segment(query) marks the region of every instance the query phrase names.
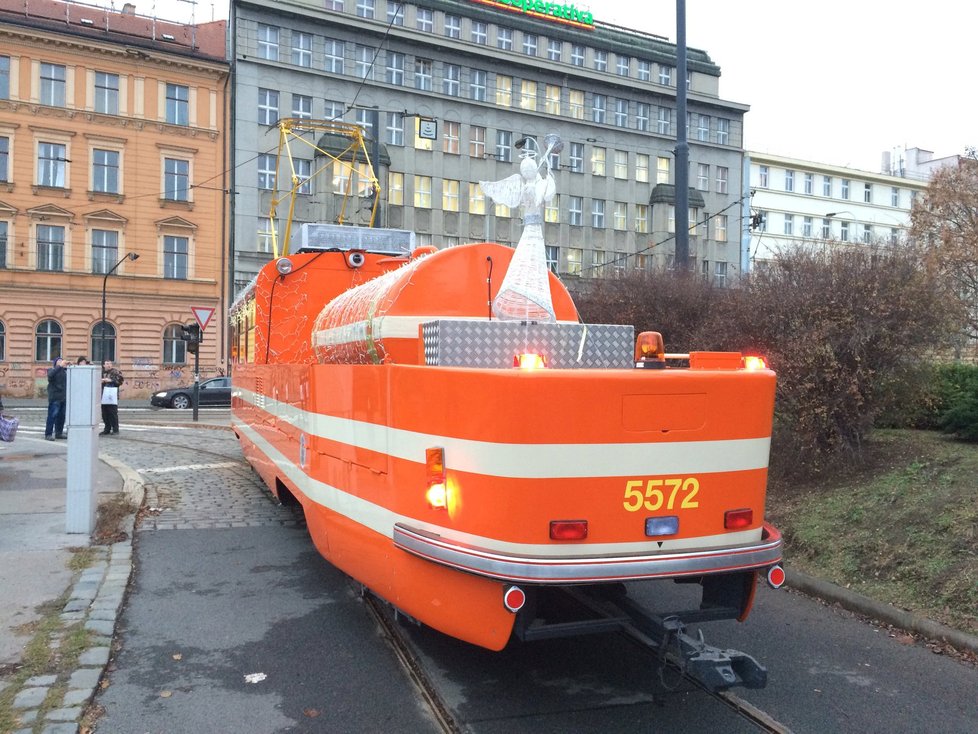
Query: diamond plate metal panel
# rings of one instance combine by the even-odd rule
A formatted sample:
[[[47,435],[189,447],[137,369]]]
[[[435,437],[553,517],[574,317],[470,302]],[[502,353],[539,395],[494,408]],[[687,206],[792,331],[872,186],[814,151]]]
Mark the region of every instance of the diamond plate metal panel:
[[[421,325],[425,364],[430,365],[481,368],[512,368],[514,356],[521,353],[535,353],[543,355],[549,368],[558,369],[587,368],[634,368],[634,330],[632,326],[567,324],[544,324],[504,321],[436,320]]]

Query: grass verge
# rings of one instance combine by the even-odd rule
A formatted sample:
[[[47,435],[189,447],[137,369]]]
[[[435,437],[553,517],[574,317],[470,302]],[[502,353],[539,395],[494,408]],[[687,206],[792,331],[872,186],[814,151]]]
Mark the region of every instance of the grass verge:
[[[768,503],[769,515],[786,537],[786,562],[797,569],[976,636],[978,631],[978,448],[935,432],[900,430],[875,431],[866,449],[865,460],[858,471],[837,479],[802,485],[772,482]]]

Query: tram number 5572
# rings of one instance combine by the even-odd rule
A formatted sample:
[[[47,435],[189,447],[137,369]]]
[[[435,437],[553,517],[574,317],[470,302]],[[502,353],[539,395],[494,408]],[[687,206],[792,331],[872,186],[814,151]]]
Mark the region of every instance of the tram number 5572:
[[[694,477],[678,478],[631,480],[627,481],[625,486],[623,506],[626,511],[636,512],[642,509],[653,512],[664,508],[670,510],[676,509],[694,509],[700,507],[696,498],[699,488],[699,481]]]

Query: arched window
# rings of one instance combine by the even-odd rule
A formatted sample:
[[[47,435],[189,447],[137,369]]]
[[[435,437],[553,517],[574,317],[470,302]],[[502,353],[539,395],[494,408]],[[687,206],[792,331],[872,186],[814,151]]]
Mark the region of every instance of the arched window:
[[[167,365],[181,365],[186,364],[186,343],[182,337],[181,324],[171,324],[165,328],[163,336],[163,363]]]
[[[35,362],[50,362],[62,356],[62,326],[53,320],[43,320],[36,326]]]
[[[92,327],[91,338],[91,346],[92,362],[95,364],[101,364],[104,360],[116,361],[116,332],[114,327],[108,322],[99,321]]]
[[[6,347],[5,336],[6,338],[5,324],[0,320],[0,362],[6,361],[5,345]]]

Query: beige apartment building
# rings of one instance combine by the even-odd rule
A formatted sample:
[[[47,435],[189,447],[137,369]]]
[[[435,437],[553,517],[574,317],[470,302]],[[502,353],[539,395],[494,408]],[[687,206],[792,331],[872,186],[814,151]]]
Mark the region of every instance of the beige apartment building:
[[[228,290],[226,179],[228,163],[225,112],[229,67],[225,60],[226,21],[186,26],[136,15],[130,3],[118,11],[50,0],[0,0],[0,395],[24,397],[45,395],[47,370],[55,357],[113,359],[127,376],[122,398],[144,398],[154,391],[192,381],[193,358],[181,337],[181,325],[194,321],[194,310],[213,311],[200,352],[201,376],[213,374],[226,365],[225,318]]]

